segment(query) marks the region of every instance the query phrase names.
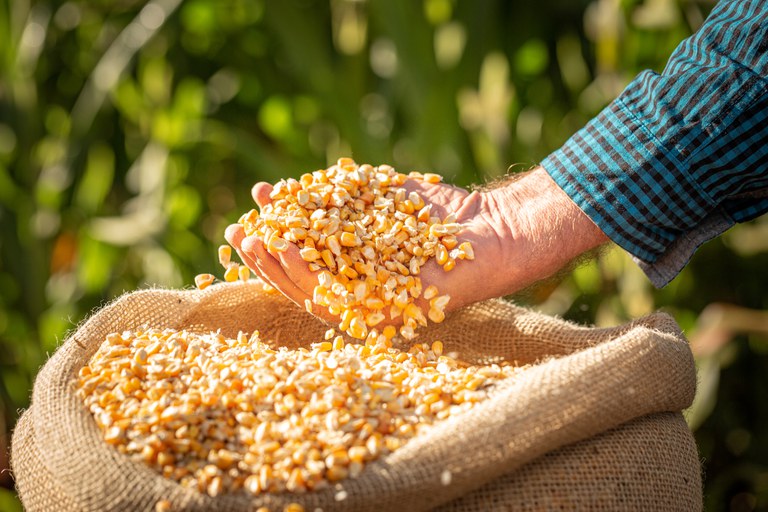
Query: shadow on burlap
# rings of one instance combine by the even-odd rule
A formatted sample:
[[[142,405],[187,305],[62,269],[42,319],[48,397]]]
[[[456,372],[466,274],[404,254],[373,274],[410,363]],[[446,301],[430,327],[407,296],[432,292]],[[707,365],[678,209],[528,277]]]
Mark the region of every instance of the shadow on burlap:
[[[300,495],[268,494],[253,497],[242,492],[213,498],[185,488],[121,454],[101,441],[101,432],[75,393],[74,382],[80,368],[85,365],[108,333],[147,326],[205,332],[217,330],[228,336],[259,330],[262,339],[295,348],[321,339],[328,326],[277,294],[264,294],[258,281],[215,285],[203,291],[147,290],[126,294],[93,315],[69,337],[40,371],[33,388],[32,403],[17,425],[12,440],[12,465],[20,497],[28,511],[152,511],[159,500],[170,500],[173,510],[252,511],[263,505],[275,511],[292,502],[302,503],[307,511],[441,510],[446,511],[529,510],[697,510],[702,508],[701,480],[697,448],[680,412],[693,401],[696,378],[691,350],[673,319],[658,313],[616,328],[598,329],[579,326],[494,299],[451,314],[445,322],[425,330],[416,341],[442,340],[447,351],[474,365],[503,360],[530,366],[498,386],[490,397],[465,414],[440,422],[396,451],[367,466],[361,475],[325,490]]]

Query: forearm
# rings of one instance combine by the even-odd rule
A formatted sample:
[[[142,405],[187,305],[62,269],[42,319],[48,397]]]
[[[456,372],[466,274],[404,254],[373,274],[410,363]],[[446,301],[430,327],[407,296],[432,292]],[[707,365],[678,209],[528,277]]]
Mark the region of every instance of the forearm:
[[[523,176],[484,192],[493,218],[493,224],[499,226],[501,244],[499,261],[502,265],[506,290],[504,294],[512,293],[542,279],[552,276],[582,254],[608,241],[606,236],[555,183],[543,168],[538,167]]]

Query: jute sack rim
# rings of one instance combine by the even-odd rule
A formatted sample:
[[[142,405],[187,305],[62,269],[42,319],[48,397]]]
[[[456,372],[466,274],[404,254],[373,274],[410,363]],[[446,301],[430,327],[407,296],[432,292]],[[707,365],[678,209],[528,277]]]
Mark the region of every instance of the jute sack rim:
[[[332,510],[425,510],[449,501],[556,448],[591,436],[653,412],[680,411],[691,404],[695,388],[695,372],[689,347],[672,318],[658,313],[617,328],[593,329],[544,316],[504,302],[493,301],[462,310],[434,329],[435,334],[470,321],[486,308],[504,311],[512,324],[531,314],[554,330],[588,333],[597,341],[592,345],[573,347],[568,355],[554,354],[551,359],[521,372],[520,377],[499,385],[493,396],[465,415],[441,423],[392,454],[367,467],[358,479],[349,479],[334,488],[303,495],[264,495],[254,498],[239,493],[212,499],[159,477],[153,470],[134,462],[104,444],[96,424],[72,391],[72,381],[107,333],[136,328],[144,323],[136,318],[122,319],[120,311],[135,310],[149,318],[157,308],[172,308],[174,315],[163,327],[184,328],[200,315],[200,305],[266,299],[275,314],[308,315],[277,294],[265,299],[258,282],[217,285],[204,291],[143,290],[126,294],[92,316],[67,339],[46,364],[35,381],[29,424],[40,447],[63,447],[42,457],[48,473],[64,479],[85,479],[90,485],[64,490],[80,510],[151,510],[159,495],[186,510],[250,510],[262,505],[277,509],[293,501],[303,503],[308,511],[333,505]],[[124,479],[104,478],[105,460],[118,474],[133,475]],[[482,447],[486,456],[475,460],[467,458],[473,447]],[[451,474],[451,486],[443,485],[446,470]],[[342,490],[345,499],[336,501]],[[559,407],[547,407],[553,400]]]

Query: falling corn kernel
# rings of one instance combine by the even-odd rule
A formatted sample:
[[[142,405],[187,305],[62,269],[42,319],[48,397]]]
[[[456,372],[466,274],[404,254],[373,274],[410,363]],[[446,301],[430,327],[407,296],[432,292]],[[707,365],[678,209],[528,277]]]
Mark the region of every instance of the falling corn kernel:
[[[235,264],[230,264],[226,269],[224,275],[224,280],[228,282],[233,282],[239,280],[239,265]]]
[[[195,277],[195,284],[198,289],[202,290],[206,288],[214,282],[215,278],[212,274],[204,273],[205,274],[200,274]]]
[[[218,249],[218,256],[219,262],[223,267],[227,267],[230,263],[231,259],[231,246],[227,245],[221,245]]]

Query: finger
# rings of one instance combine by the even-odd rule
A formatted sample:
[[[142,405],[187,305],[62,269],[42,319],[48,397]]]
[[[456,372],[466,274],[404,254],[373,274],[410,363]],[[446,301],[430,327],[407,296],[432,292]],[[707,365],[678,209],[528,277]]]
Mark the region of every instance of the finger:
[[[262,240],[255,236],[245,237],[242,245],[244,253],[253,260],[261,274],[267,277],[270,283],[278,289],[293,301],[304,308],[304,301],[310,298],[310,296],[297,287],[285,272],[279,260],[267,251]]]
[[[294,283],[308,295],[312,295],[315,287],[318,285],[318,277],[319,271],[313,271],[309,270],[307,261],[302,258],[300,254],[299,249],[295,244],[290,244],[287,250],[276,254],[280,261],[285,271],[291,276]]]
[[[261,209],[267,204],[269,204],[271,201],[270,195],[274,187],[270,184],[265,182],[257,182],[252,188],[251,193],[254,200]]]
[[[236,250],[242,261],[264,281],[278,290],[302,308],[306,307],[305,301],[311,298],[314,287],[305,286],[313,279],[316,284],[316,278],[308,269],[298,253],[298,248],[291,243],[289,248],[296,252],[291,266],[296,268],[297,274],[309,273],[309,276],[302,276],[305,287],[304,291],[296,285],[283,268],[282,263],[266,250],[262,240],[255,236],[246,237],[242,226],[234,223],[225,230],[225,237]],[[324,307],[312,303],[312,313],[328,321],[338,321],[338,318],[330,314]],[[295,258],[299,259],[301,263],[296,262]]]
[[[242,249],[242,244],[245,237],[243,226],[239,224],[234,224],[227,227],[225,233],[225,237],[230,244],[234,247],[242,262],[264,282],[274,286],[270,279],[262,273],[257,264],[256,260],[252,257],[250,252]]]
[[[303,290],[296,284],[294,274],[284,268],[281,261],[268,252],[260,240],[252,242],[248,239],[255,237],[249,237],[243,243],[245,249],[253,242],[253,253],[256,257],[257,264],[261,272],[270,277],[271,284],[301,307],[306,309],[306,301],[309,300],[312,314],[329,321],[338,322],[338,317],[331,315],[325,307],[319,306],[311,302],[313,287]],[[312,275],[306,268],[306,263],[302,259],[303,272]],[[298,249],[292,243],[288,250],[295,249],[299,260]]]
[[[228,242],[237,252],[240,258],[246,266],[258,274],[259,272],[254,258],[251,256],[250,251],[244,250],[242,246],[243,241],[246,237],[243,226],[239,224],[232,224],[225,229],[225,238]]]

